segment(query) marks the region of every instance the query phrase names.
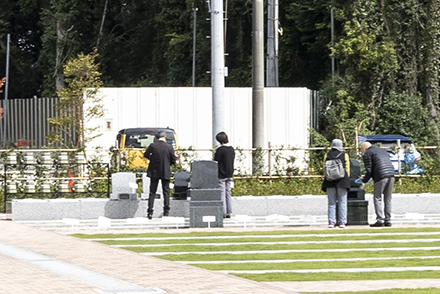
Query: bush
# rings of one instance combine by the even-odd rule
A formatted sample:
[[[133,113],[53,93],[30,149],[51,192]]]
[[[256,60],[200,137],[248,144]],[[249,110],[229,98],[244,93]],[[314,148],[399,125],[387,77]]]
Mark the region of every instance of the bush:
[[[260,179],[235,179],[232,191],[232,196],[244,196],[248,195],[257,196],[286,195],[322,195],[326,194],[320,189],[324,178],[302,178],[280,179]],[[415,178],[396,178],[393,193],[411,194],[414,193],[440,193],[440,177],[417,177]],[[373,194],[373,184],[364,185],[366,193]]]

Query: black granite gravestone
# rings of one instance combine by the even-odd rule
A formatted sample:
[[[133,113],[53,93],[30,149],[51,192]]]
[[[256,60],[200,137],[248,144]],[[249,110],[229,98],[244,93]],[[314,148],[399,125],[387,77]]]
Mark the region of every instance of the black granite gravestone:
[[[347,217],[348,225],[368,225],[368,202],[365,198],[365,191],[360,185],[355,183],[356,179],[358,179],[361,175],[361,165],[359,160],[354,159],[350,159],[350,189],[348,193],[347,206]]]
[[[217,162],[204,160],[205,161],[194,161],[191,165],[191,179],[190,181],[192,189],[209,189],[218,188],[218,166]]]
[[[177,200],[185,200],[187,199],[187,195],[190,178],[190,173],[185,171],[181,171],[183,172],[176,172],[174,176],[174,189],[173,198]]]
[[[191,198],[190,203],[190,227],[223,227],[223,203],[221,199],[221,191],[218,187],[218,166],[216,161],[194,161],[191,166],[191,171],[190,188],[187,195]]]

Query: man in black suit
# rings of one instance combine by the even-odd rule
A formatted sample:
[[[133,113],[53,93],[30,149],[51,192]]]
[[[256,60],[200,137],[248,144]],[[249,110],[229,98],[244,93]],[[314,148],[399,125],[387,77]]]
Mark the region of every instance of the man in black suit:
[[[176,159],[173,148],[170,144],[166,143],[166,134],[164,131],[160,131],[155,135],[156,141],[149,146],[144,154],[144,157],[150,160],[146,175],[150,178],[150,184],[148,205],[147,218],[152,219],[155,195],[158,187],[159,180],[161,180],[164,200],[164,209],[163,216],[168,216],[170,208],[170,195],[169,197],[170,190],[169,183],[170,185],[171,171],[170,166],[176,163]]]

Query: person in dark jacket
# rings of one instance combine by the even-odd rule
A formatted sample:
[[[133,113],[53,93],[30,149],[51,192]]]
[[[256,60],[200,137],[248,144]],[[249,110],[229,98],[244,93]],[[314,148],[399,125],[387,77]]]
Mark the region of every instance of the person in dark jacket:
[[[331,150],[327,153],[326,160],[341,159],[342,163],[345,168],[345,173],[344,177],[338,180],[330,181],[325,178],[321,189],[327,193],[328,201],[328,216],[329,228],[333,228],[338,224],[340,228],[344,228],[347,222],[347,199],[348,191],[350,188],[350,184],[348,176],[349,172],[349,162],[348,155],[343,152],[343,142],[339,139],[334,139],[331,144]],[[336,216],[336,204],[338,207],[338,216]]]
[[[394,182],[395,181],[394,174],[394,168],[392,164],[387,151],[369,143],[371,142],[364,142],[361,146],[361,151],[363,154],[363,159],[365,170],[365,174],[361,182],[366,183],[372,178],[374,182],[374,205],[376,216],[376,223],[369,225],[372,227],[376,227],[391,226],[391,201]],[[383,194],[384,208],[382,208],[382,196]]]
[[[224,132],[219,132],[216,136],[216,140],[222,145],[217,148],[214,157],[214,161],[218,161],[218,167],[219,187],[221,190],[221,198],[223,202],[223,206],[224,218],[230,218],[232,211],[232,195],[231,197],[232,180],[234,169],[235,152],[233,147],[229,145],[228,135]]]
[[[164,209],[163,216],[168,216],[170,208],[170,199],[169,195],[170,191],[169,183],[170,185],[171,171],[170,166],[176,163],[176,159],[173,148],[170,144],[166,143],[166,134],[163,130],[155,134],[156,140],[154,143],[150,144],[144,154],[144,157],[150,160],[147,171],[147,175],[150,179],[149,195],[147,217],[152,220],[155,196],[159,181],[161,180],[164,202]]]

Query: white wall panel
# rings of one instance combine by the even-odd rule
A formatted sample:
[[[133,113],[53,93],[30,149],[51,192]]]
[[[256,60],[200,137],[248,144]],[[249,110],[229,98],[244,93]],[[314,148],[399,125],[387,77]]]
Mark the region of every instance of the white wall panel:
[[[105,117],[91,122],[90,126],[101,125],[100,131],[104,134],[90,143],[88,147],[101,147],[108,148],[114,145],[117,132],[121,129],[135,127],[169,127],[175,129],[178,135],[179,145],[183,148],[208,149],[212,148],[212,128],[212,88],[189,88],[102,88],[100,92],[103,96],[103,100],[106,111]],[[266,144],[262,147],[267,149],[269,141],[272,147],[285,147],[308,148],[308,131],[310,112],[310,91],[304,88],[265,88],[264,136]],[[252,88],[225,88],[224,100],[225,110],[225,131],[228,135],[232,145],[244,149],[252,149]]]

